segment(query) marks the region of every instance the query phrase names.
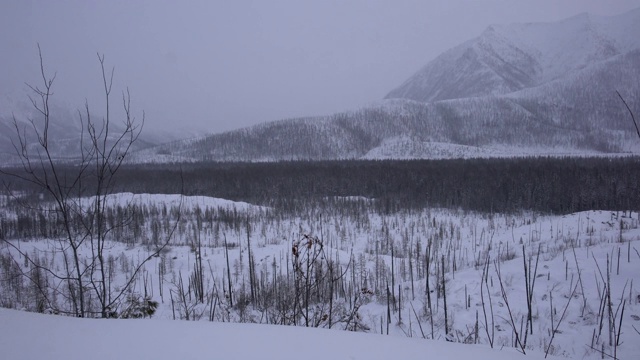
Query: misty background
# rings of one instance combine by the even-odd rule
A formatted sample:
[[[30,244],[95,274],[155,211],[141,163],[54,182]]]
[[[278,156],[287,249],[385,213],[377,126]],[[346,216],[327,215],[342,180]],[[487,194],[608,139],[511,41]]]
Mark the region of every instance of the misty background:
[[[380,99],[440,53],[466,40],[476,37],[489,25],[517,22],[555,21],[584,12],[600,15],[615,15],[640,6],[639,0],[427,0],[396,0],[392,1],[356,0],[299,1],[295,0],[251,1],[86,1],[4,0],[0,7],[0,114],[11,113],[18,102],[25,101],[28,89],[24,83],[39,84],[38,42],[41,46],[47,71],[57,76],[54,86],[55,100],[72,109],[82,107],[86,98],[94,111],[100,111],[101,78],[96,52],[105,54],[107,67],[115,66],[114,99],[118,100],[122,89],[129,87],[134,108],[146,112],[146,128],[219,132],[279,119],[327,114],[357,108]]]

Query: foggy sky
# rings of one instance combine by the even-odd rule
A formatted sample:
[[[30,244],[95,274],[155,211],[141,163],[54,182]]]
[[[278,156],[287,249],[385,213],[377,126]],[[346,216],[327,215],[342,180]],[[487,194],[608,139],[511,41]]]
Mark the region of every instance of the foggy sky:
[[[100,75],[96,52],[104,53],[107,65],[115,67],[114,92],[117,98],[126,85],[131,91],[133,108],[146,111],[146,126],[173,129],[201,129],[218,132],[278,119],[327,114],[357,108],[380,99],[441,52],[477,36],[489,25],[516,22],[555,21],[584,12],[600,15],[614,15],[640,6],[640,0],[368,0],[161,1],[155,0],[134,1],[120,0],[103,1],[1,0],[0,8],[0,96],[23,97],[27,90],[24,82],[37,83],[39,72],[36,44],[40,42],[47,70],[56,73],[55,98],[74,108],[82,106],[85,100],[99,113]]]

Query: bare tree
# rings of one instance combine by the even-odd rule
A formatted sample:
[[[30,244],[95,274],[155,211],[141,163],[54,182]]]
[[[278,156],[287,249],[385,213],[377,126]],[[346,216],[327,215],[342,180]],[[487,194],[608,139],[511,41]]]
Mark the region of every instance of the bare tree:
[[[29,98],[40,119],[28,119],[27,126],[22,126],[14,116],[13,121],[17,137],[13,144],[20,163],[16,170],[0,169],[2,173],[33,185],[43,194],[50,205],[41,205],[62,228],[56,239],[56,252],[63,261],[63,270],[59,271],[53,266],[35,261],[9,240],[4,240],[12,250],[27,260],[33,269],[42,270],[55,282],[50,289],[42,289],[41,294],[52,311],[81,317],[90,316],[110,317],[115,315],[119,304],[131,296],[130,290],[144,264],[166,247],[174,231],[148,256],[138,262],[116,287],[109,268],[115,263],[105,260],[105,250],[114,230],[132,225],[132,216],[126,216],[115,223],[107,223],[108,196],[113,193],[117,173],[141,133],[145,118],[137,121],[131,111],[130,95],[128,89],[121,94],[124,118],[119,125],[112,120],[111,98],[114,70],[106,71],[103,55],[98,54],[104,91],[105,113],[100,121],[94,120],[87,101],[82,112],[78,110],[81,127],[80,131],[79,154],[71,159],[71,164],[62,162],[57,158],[52,145],[52,116],[50,107],[55,76],[48,76],[45,70],[42,52],[38,44],[42,85],[36,86],[28,85],[34,94]],[[37,143],[33,151],[28,135],[35,136]],[[61,297],[65,300],[61,305],[52,298]]]

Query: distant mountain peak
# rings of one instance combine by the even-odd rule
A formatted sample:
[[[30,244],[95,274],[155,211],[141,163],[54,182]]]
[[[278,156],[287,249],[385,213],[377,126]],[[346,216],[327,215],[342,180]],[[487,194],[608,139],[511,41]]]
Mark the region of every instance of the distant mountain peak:
[[[447,51],[430,62],[402,84],[388,94],[385,98],[404,98],[424,102],[492,95],[500,95],[540,85],[573,73],[593,64],[640,47],[640,39],[637,35],[640,30],[640,9],[614,17],[600,17],[584,13],[557,22],[498,25],[490,25],[477,37]]]

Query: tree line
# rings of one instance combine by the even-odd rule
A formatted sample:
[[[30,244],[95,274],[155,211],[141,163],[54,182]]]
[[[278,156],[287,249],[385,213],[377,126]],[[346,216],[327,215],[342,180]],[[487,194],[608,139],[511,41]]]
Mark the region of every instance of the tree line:
[[[355,211],[366,202],[366,206],[373,206],[377,211],[386,213],[400,210],[430,207],[442,207],[484,212],[514,212],[526,210],[558,214],[594,209],[619,210],[624,209],[637,210],[640,203],[640,157],[611,158],[573,158],[540,157],[536,158],[381,161],[291,161],[260,163],[225,163],[207,162],[187,164],[122,165],[113,190],[140,193],[160,193],[209,196],[270,206],[287,213],[301,211],[309,203],[335,205]],[[28,184],[13,184],[14,188],[28,190]],[[354,200],[344,201],[344,197],[359,197]]]

